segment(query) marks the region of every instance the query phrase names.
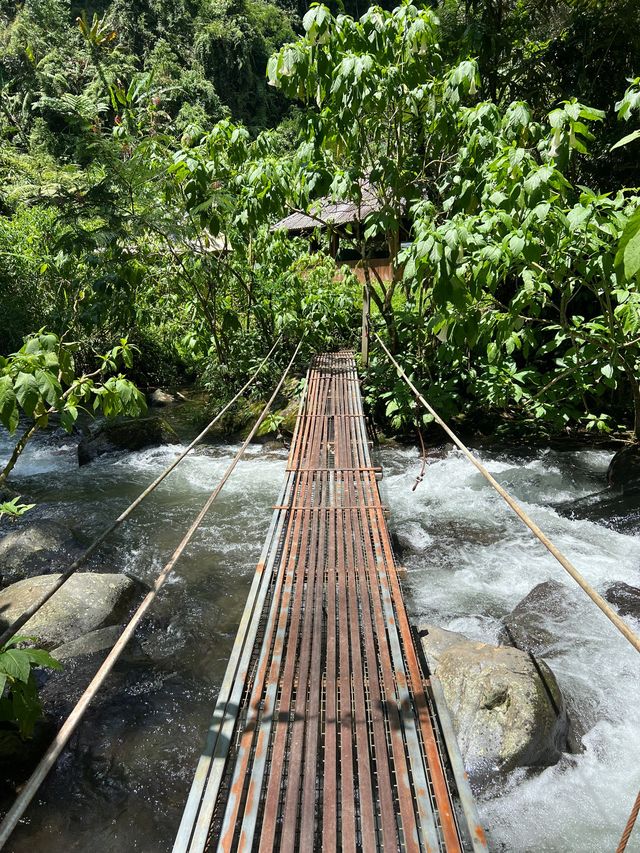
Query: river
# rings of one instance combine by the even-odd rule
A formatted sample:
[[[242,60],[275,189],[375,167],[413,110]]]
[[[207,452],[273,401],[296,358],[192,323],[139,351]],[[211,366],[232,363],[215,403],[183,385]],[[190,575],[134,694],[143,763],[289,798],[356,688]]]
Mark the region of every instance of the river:
[[[11,841],[13,853],[169,851],[203,738],[285,468],[286,451],[280,447],[251,445],[139,632],[134,652],[116,669]],[[547,658],[571,703],[585,709],[589,725],[582,753],[565,755],[557,766],[532,774],[517,770],[478,802],[492,850],[538,853],[599,853],[615,849],[638,786],[640,694],[636,653],[589,602]],[[390,523],[402,547],[407,602],[413,621],[430,621],[483,641],[496,642],[502,618],[537,584],[550,578],[573,583],[466,461],[451,448],[435,454],[419,487],[411,490],[421,466],[415,448],[382,448],[377,455],[386,473],[381,488],[391,511]],[[559,452],[547,448],[523,451],[484,448],[479,453],[495,477],[519,499],[530,514],[601,592],[614,580],[640,586],[640,543],[634,513],[622,511],[613,527],[596,520],[571,518],[555,510],[601,488],[611,453],[587,449]],[[87,544],[181,449],[173,446],[101,458],[80,469],[73,440],[42,439],[29,448],[15,471],[13,486],[38,503],[32,517],[61,519]],[[235,445],[208,445],[194,452],[101,550],[98,567],[126,573],[148,582],[155,576],[233,455]],[[7,455],[8,437],[0,432],[0,458]],[[629,848],[640,849],[640,827]]]

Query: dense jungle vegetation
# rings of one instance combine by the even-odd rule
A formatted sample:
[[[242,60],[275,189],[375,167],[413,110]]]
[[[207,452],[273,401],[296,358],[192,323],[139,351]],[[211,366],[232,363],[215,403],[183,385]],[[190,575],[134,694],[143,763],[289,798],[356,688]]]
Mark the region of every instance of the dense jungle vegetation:
[[[379,205],[351,242],[358,251],[385,242],[393,253],[404,233],[391,281],[382,281],[366,266],[373,309],[372,326],[381,332],[442,414],[481,427],[498,424],[547,435],[570,430],[640,435],[640,206],[638,164],[640,138],[640,33],[636,0],[446,0],[442,3],[371,6],[357,0],[308,7],[303,0],[23,0],[0,0],[0,422],[25,440],[55,412],[70,429],[82,406],[112,414],[141,412],[144,404],[137,386],[199,382],[219,400],[236,387],[282,333],[281,362],[306,330],[306,354],[318,348],[359,343],[362,287],[328,256],[324,231],[314,243],[271,229],[274,222],[324,196],[357,201],[366,180]],[[421,417],[374,346],[367,384],[370,406],[391,430],[410,430]]]

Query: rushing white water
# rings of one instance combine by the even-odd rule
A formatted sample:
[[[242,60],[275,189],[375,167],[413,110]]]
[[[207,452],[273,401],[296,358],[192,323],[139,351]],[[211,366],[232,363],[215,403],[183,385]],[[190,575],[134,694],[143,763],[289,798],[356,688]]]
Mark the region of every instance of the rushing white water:
[[[169,850],[204,733],[283,474],[286,451],[253,445],[224,490],[139,636],[149,660],[134,670],[116,674],[112,691],[85,722],[75,750],[57,767],[15,838],[14,852]],[[572,705],[583,709],[588,724],[583,753],[565,756],[558,765],[534,774],[515,772],[494,792],[482,796],[479,807],[494,850],[587,853],[614,849],[634,798],[638,781],[640,695],[637,654],[588,601],[547,659]],[[379,453],[386,473],[381,488],[391,511],[391,525],[402,545],[409,607],[413,621],[429,621],[491,643],[497,640],[501,619],[537,584],[550,578],[574,584],[467,462],[451,449],[429,464],[423,484],[411,491],[420,467],[415,449],[391,449]],[[541,450],[531,453],[485,452],[481,456],[490,469],[601,592],[614,580],[639,585],[640,538],[591,521],[568,519],[552,507],[600,489],[610,454],[592,451],[563,453]],[[102,458],[79,470],[73,442],[42,441],[28,450],[16,469],[14,486],[39,503],[32,516],[62,519],[86,542],[106,524],[173,458],[180,448],[168,447]],[[236,449],[219,445],[198,449],[172,475],[101,552],[100,565],[150,580],[163,564]],[[7,436],[0,433],[0,458],[7,455]]]
[[[547,659],[569,701],[583,712],[589,723],[581,755],[565,755],[558,765],[535,774],[514,772],[500,792],[480,801],[480,811],[495,850],[565,853],[596,853],[615,849],[637,791],[640,753],[640,688],[637,653],[587,598]],[[421,468],[414,450],[384,452],[387,474],[383,484],[398,537],[403,545],[412,618],[430,621],[485,642],[496,642],[502,618],[536,585],[551,578],[575,587],[574,583],[467,461],[454,450],[428,466],[423,483],[414,492],[410,491]],[[640,539],[589,521],[561,517],[550,505],[570,501],[601,488],[610,454],[591,451],[558,454],[546,450],[532,458],[495,452],[481,455],[492,474],[520,500],[525,509],[601,593],[614,580],[637,585],[640,578]]]

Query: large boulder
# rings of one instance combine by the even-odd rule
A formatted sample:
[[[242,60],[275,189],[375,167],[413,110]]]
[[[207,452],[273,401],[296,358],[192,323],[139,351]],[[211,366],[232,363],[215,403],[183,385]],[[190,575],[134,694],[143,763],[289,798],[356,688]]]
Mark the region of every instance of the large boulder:
[[[507,772],[519,767],[542,767],[556,764],[567,744],[568,721],[563,698],[553,673],[545,662],[533,662],[529,655],[517,649],[472,641],[462,635],[427,625],[420,631],[424,649],[432,671],[439,677],[451,714],[465,766],[473,783],[478,787],[494,779],[496,772]]]
[[[640,445],[634,444],[625,447],[614,455],[609,465],[607,473],[607,481],[610,487],[621,489],[624,494],[640,493]]]
[[[78,445],[78,463],[82,466],[107,453],[121,451],[136,451],[154,446],[179,443],[180,439],[174,429],[160,415],[142,418],[128,419],[120,419],[113,421],[101,421],[93,425],[87,434],[83,436]]]
[[[510,643],[521,649],[540,655],[553,654],[557,647],[563,644],[568,633],[574,630],[573,622],[582,611],[584,604],[578,592],[557,581],[550,579],[535,586],[502,621],[504,627],[500,636],[500,642]]]
[[[59,569],[61,565],[76,557],[80,550],[79,545],[71,531],[57,522],[49,520],[28,521],[10,530],[0,539],[0,575],[3,581],[16,581],[33,575],[42,574]]]
[[[589,689],[581,679],[574,680],[565,665],[565,657],[573,646],[595,647],[602,624],[602,617],[587,597],[577,587],[569,587],[555,580],[549,580],[535,586],[502,621],[504,627],[499,637],[500,642],[512,644],[525,652],[530,652],[548,661],[557,661],[563,672],[563,677],[570,690],[567,694],[566,701],[570,723],[570,737],[571,751],[578,752],[583,749],[582,737],[602,718],[607,716],[605,695],[597,687],[597,681]]]
[[[148,401],[150,406],[158,408],[163,408],[171,405],[177,402],[177,398],[171,394],[158,388],[148,395]]]
[[[604,594],[605,599],[614,606],[622,617],[630,616],[640,620],[640,588],[632,586],[620,581],[614,583],[608,587]]]
[[[73,575],[34,616],[30,618],[20,631],[22,635],[36,637],[42,647],[51,649],[79,638],[92,631],[121,622],[126,615],[139,589],[139,585],[129,577],[119,574],[99,574],[86,572]],[[0,593],[0,629],[5,629],[27,609],[53,587],[60,575],[54,574],[26,579],[11,585]]]

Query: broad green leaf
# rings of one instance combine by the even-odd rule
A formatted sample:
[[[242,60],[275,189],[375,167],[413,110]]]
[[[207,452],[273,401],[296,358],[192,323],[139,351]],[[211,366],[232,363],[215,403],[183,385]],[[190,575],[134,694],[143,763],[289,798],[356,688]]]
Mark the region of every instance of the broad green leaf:
[[[630,218],[627,223],[622,235],[615,258],[615,265],[618,270],[623,272],[627,280],[633,279],[640,269],[640,206]]]
[[[518,235],[513,235],[509,241],[509,247],[515,257],[521,255],[525,245],[525,240],[522,236]]]
[[[38,385],[35,378],[32,374],[21,371],[18,374],[14,382],[14,389],[17,401],[28,416],[32,417],[36,407],[40,399],[40,393]]]
[[[31,662],[44,667],[59,670],[63,668],[62,663],[53,657],[45,649],[25,649],[24,651],[27,653],[30,661]]]
[[[17,428],[19,416],[16,402],[16,398],[11,377],[7,375],[0,377],[0,423],[8,429],[11,434]]]
[[[62,392],[62,390],[56,376],[48,370],[40,369],[35,370],[35,378],[40,393],[49,406],[55,407],[58,405]]]
[[[26,683],[29,677],[31,667],[29,658],[25,651],[21,649],[12,648],[0,653],[0,671],[17,680]]]
[[[60,413],[60,419],[62,427],[68,432],[71,432],[78,416],[78,408],[74,405],[67,404],[64,409]]]
[[[640,129],[638,129],[622,138],[612,146],[611,146],[610,150],[612,151],[618,148],[625,146],[633,141],[640,138]]]
[[[569,211],[567,215],[567,218],[571,231],[579,230],[584,223],[588,220],[591,214],[590,208],[577,205]]]

